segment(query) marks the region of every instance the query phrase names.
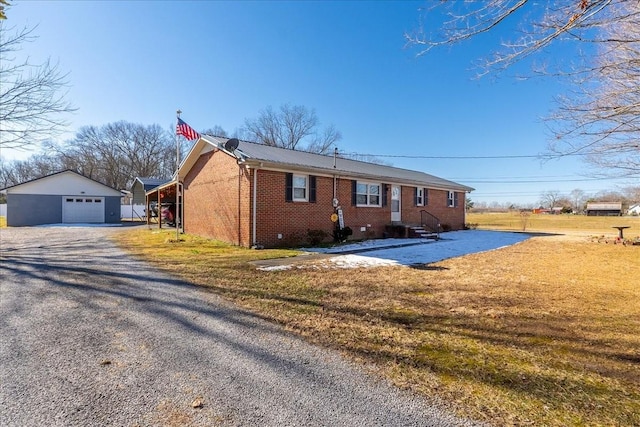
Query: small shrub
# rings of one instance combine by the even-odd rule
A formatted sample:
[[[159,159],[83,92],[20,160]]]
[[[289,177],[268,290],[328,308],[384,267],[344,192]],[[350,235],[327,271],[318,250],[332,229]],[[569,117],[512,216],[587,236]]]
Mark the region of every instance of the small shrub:
[[[279,246],[286,247],[298,247],[303,245],[307,241],[307,237],[305,233],[298,231],[286,235],[282,242]]]
[[[329,235],[326,231],[320,229],[316,229],[314,230],[310,229],[308,230],[307,231],[307,240],[310,245],[315,246],[323,242]]]
[[[476,230],[478,227],[478,223],[467,223],[464,225],[464,229],[467,230]]]
[[[451,225],[447,223],[443,223],[442,225],[441,223],[441,228],[443,232],[448,232],[452,230],[452,226]]]
[[[369,239],[374,239],[376,236],[376,231],[373,229],[368,229],[366,233],[366,238]]]
[[[521,211],[519,215],[520,215],[520,222],[522,231],[526,231],[527,226],[528,226],[531,214],[530,212],[525,211]]]
[[[353,234],[352,228],[348,227],[344,227],[343,229],[335,228],[333,234],[334,241],[343,241]]]

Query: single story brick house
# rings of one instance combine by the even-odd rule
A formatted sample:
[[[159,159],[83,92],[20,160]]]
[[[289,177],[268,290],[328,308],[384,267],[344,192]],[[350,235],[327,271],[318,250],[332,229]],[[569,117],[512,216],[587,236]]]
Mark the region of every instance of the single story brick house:
[[[5,188],[0,191],[7,195],[7,226],[27,226],[62,223],[120,223],[120,216],[121,192],[117,190],[70,170],[60,172]]]
[[[375,238],[385,237],[391,224],[421,224],[425,215],[436,217],[443,227],[453,230],[463,229],[465,222],[465,195],[473,188],[417,171],[241,141],[229,145],[227,138],[202,135],[182,162],[177,175],[183,197],[183,227],[185,232],[201,235],[241,246],[273,247],[285,245],[312,230],[322,230],[331,235],[335,227],[336,213],[341,213],[339,222],[353,230],[352,239]]]

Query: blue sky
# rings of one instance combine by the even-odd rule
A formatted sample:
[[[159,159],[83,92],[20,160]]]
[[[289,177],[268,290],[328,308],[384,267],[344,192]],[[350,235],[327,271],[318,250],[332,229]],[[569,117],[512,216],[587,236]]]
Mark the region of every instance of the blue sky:
[[[231,134],[249,117],[256,117],[263,108],[287,103],[314,108],[323,125],[333,124],[344,135],[337,147],[342,151],[376,155],[398,167],[419,170],[477,188],[470,196],[473,201],[535,204],[544,190],[568,193],[577,187],[590,194],[630,183],[587,179],[589,169],[575,157],[543,162],[533,158],[426,159],[419,156],[444,157],[530,156],[545,151],[548,134],[543,118],[553,112],[553,98],[568,88],[549,79],[518,80],[507,76],[476,79],[473,63],[490,52],[506,34],[496,34],[466,44],[439,49],[417,59],[415,49],[405,47],[404,34],[418,28],[421,2],[309,1],[294,2],[150,1],[13,1],[4,25],[37,26],[38,40],[23,47],[34,63],[50,57],[70,76],[68,99],[79,110],[71,116],[68,133],[60,138],[71,138],[80,126],[105,124],[121,120],[148,125],[156,123],[167,128],[175,126],[175,110],[182,109],[182,119],[198,130],[220,125]],[[4,158],[24,158],[25,154],[3,149]]]

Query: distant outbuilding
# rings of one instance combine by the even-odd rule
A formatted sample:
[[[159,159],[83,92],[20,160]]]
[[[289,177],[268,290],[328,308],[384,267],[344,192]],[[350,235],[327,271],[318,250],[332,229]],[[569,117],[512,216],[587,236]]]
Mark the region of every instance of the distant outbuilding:
[[[7,195],[7,226],[27,226],[62,223],[120,223],[120,215],[121,193],[117,190],[70,170],[60,172],[5,188],[0,191]]]
[[[164,178],[136,177],[133,183],[131,188],[132,200],[132,204],[137,205],[144,205],[146,202],[146,198],[145,194],[149,191],[155,188],[163,185],[170,181],[170,179]]]
[[[587,216],[622,216],[622,202],[595,202],[593,203],[588,203],[587,205],[586,212]]]

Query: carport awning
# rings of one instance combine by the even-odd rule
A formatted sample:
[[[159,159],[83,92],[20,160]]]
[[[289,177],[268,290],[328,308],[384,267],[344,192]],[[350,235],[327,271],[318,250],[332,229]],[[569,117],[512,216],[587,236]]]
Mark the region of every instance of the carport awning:
[[[176,180],[174,180],[146,192],[146,211],[151,212],[150,207],[154,201],[158,203],[158,208],[157,212],[158,216],[158,227],[161,228],[163,219],[162,216],[162,206],[173,206],[174,219],[170,222],[175,222],[175,224],[181,224],[176,229],[183,227],[183,217],[184,215],[182,197],[182,184]],[[151,224],[151,213],[147,216],[147,223]]]
[[[158,200],[158,195],[162,203],[163,202],[176,202],[176,181],[171,181],[164,184],[154,188],[150,190],[145,193],[147,200]]]

